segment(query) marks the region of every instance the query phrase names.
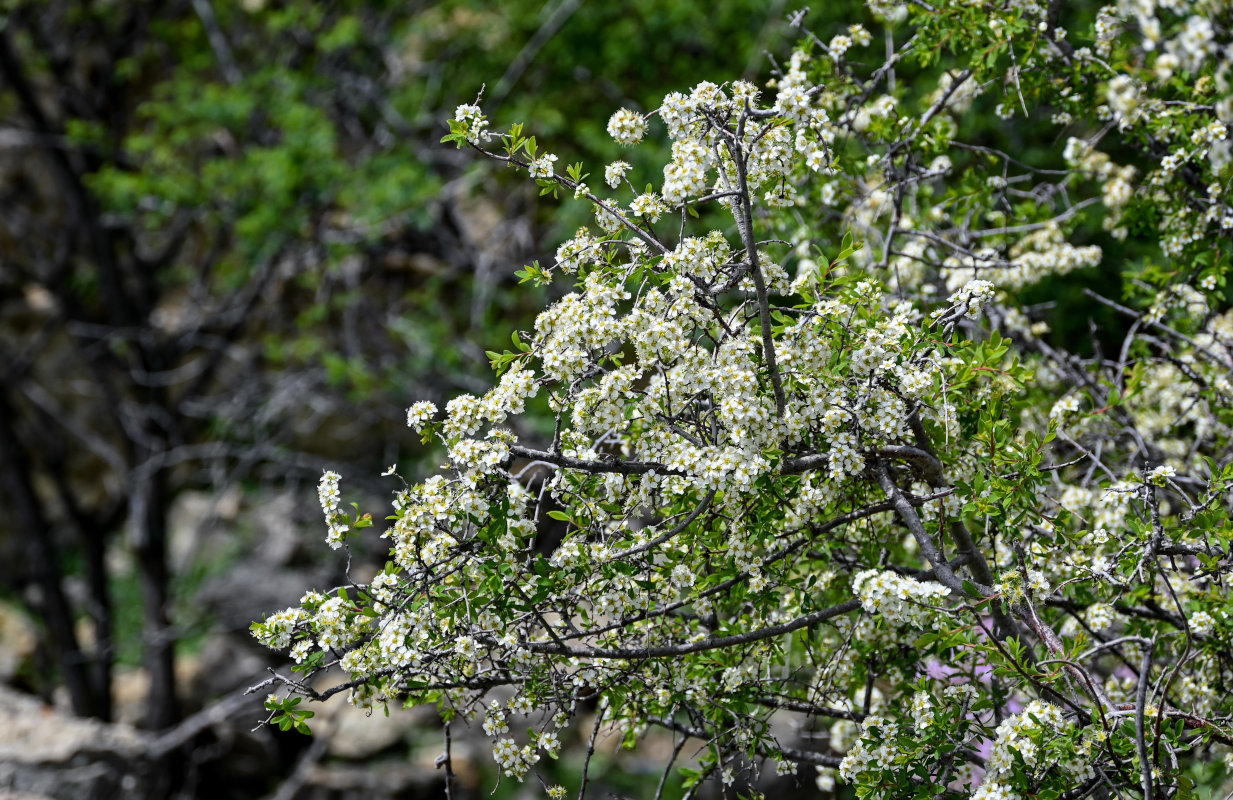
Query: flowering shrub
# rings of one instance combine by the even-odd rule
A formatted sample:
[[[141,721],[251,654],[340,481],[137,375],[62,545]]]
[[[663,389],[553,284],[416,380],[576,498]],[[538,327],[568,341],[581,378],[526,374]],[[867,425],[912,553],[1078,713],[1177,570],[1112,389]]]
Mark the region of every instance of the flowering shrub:
[[[518,125],[497,133],[477,106],[461,106],[447,137],[594,207],[594,223],[560,246],[553,266],[527,266],[523,281],[571,285],[505,353],[489,353],[499,378],[489,393],[411,407],[407,423],[448,449],[447,471],[395,492],[386,568],[371,581],[316,594],[252,627],[263,643],[292,649],[298,672],[272,678],[271,721],[303,726],[299,700],[346,691],[357,706],[436,703],[444,715],[481,723],[503,775],[520,780],[558,753],[567,730],[584,713],[634,747],[651,727],[702,746],[684,783],[750,781],[772,761],[781,775],[809,768],[820,789],[851,783],[859,796],[1081,797],[1090,792],[1188,797],[1197,781],[1215,781],[1232,744],[1233,624],[1229,612],[1233,317],[1224,294],[1233,211],[1223,198],[1232,178],[1229,7],[1215,2],[1122,3],[1068,29],[1054,7],[1025,3],[869,4],[887,43],[885,62],[871,67],[872,26],[852,25],[825,42],[814,32],[764,90],[743,80],[670,94],[650,115],[621,108],[607,123],[612,137],[631,146],[664,130],[672,144],[661,182],[641,190],[625,161],[604,169],[611,195],[594,194],[580,164],[565,169]],[[1101,262],[1102,246],[1080,238],[1087,218],[1102,220],[1105,242],[1143,241],[1153,255],[1124,268],[1124,298],[1091,297],[1127,318],[1116,355],[1052,340],[1040,309],[1020,302],[1024,288]],[[988,105],[1001,121],[1031,115],[1057,130],[1032,158],[964,138],[964,119]],[[371,518],[341,510],[336,474],[326,472],[320,487],[330,546],[345,545]],[[541,395],[557,419],[552,437],[528,443],[508,424]],[[318,671],[337,667],[345,677],[326,692],[309,686]],[[921,68],[912,88],[895,76],[913,62]]]

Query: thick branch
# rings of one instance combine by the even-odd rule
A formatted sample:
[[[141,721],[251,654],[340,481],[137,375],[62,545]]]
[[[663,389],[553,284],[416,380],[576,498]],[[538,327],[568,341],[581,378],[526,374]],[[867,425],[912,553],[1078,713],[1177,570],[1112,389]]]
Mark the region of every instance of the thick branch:
[[[600,473],[635,475],[654,473],[685,475],[685,473],[655,462],[627,461],[616,459],[602,461],[582,459],[516,445],[510,448],[511,455],[516,457],[595,474]]]
[[[894,509],[916,540],[921,552],[932,567],[939,582],[961,596],[966,596],[962,584],[953,571],[924,526],[914,507],[890,477],[884,465],[878,463],[875,467],[875,474],[880,487],[891,502]],[[977,586],[978,590],[987,595],[993,593],[991,588]]]

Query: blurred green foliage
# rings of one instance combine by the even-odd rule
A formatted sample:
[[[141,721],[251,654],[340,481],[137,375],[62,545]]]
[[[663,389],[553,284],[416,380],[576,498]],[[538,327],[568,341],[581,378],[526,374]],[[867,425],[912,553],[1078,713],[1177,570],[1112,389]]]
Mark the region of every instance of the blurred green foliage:
[[[444,156],[435,142],[454,106],[484,93],[485,106],[500,118],[525,119],[567,159],[599,165],[624,154],[603,131],[609,112],[623,105],[646,111],[670,90],[702,81],[766,74],[766,51],[785,53],[793,41],[786,15],[801,4],[742,0],[703,4],[640,0],[631,3],[513,2],[498,5],[464,0],[423,4],[388,2],[251,2],[213,5],[213,21],[184,4],[177,13],[150,19],[150,37],[126,59],[118,79],[128,84],[134,113],[124,126],[107,129],[98,120],[69,119],[68,132],[77,144],[107,152],[87,181],[106,211],[128,220],[152,241],[164,240],[181,226],[190,226],[191,255],[159,272],[164,285],[195,281],[207,262],[212,292],[230,292],[254,279],[262,263],[309,242],[320,261],[303,272],[293,325],[263,336],[271,366],[315,364],[353,400],[376,399],[382,388],[395,390],[380,402],[405,401],[423,369],[473,371],[483,362],[435,348],[423,358],[375,357],[363,348],[340,348],[330,333],[358,297],[337,287],[348,260],[363,258],[363,281],[381,273],[380,257],[439,226],[443,188],[461,173],[485,169]],[[488,322],[527,320],[537,303],[503,294],[516,263],[499,263],[479,317],[468,313],[476,275],[466,263],[444,274],[402,285],[403,305],[372,338],[403,352],[466,335],[485,345]],[[552,226],[548,239],[561,238],[589,212],[578,203],[519,209]],[[80,14],[115,16],[119,9],[84,6]],[[661,154],[642,147],[633,159],[650,164]]]

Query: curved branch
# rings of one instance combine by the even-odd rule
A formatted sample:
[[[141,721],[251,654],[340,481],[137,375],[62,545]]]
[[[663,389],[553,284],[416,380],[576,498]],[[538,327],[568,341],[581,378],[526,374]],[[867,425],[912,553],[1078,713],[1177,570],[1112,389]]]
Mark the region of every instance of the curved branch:
[[[879,485],[890,501],[894,509],[916,540],[921,552],[932,567],[938,581],[952,591],[962,596],[967,596],[962,583],[951,568],[934,541],[927,531],[911,503],[890,477],[884,465],[879,463],[875,467],[874,472]],[[978,586],[977,589],[987,596],[994,591],[989,587]]]

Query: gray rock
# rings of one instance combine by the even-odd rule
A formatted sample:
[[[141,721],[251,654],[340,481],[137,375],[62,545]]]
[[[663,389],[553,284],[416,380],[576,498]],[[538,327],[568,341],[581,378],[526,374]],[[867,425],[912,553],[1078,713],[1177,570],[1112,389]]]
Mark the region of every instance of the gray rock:
[[[392,702],[388,717],[381,708],[369,711],[350,706],[345,691],[311,707],[317,714],[315,730],[328,739],[327,753],[335,758],[364,761],[386,750],[403,744],[411,731],[425,724],[436,715],[435,709],[428,707],[405,710]]]
[[[57,712],[36,699],[0,685],[0,792],[17,797],[34,796],[59,800],[106,800],[148,796],[150,789],[150,764],[146,754],[151,737],[125,724],[106,724],[96,720],[75,718]]]
[[[276,568],[261,564],[243,563],[207,581],[198,593],[197,600],[206,610],[217,618],[219,630],[246,633],[251,623],[291,605],[298,605],[298,601],[308,588],[334,586],[335,570],[323,568],[313,571]]]

